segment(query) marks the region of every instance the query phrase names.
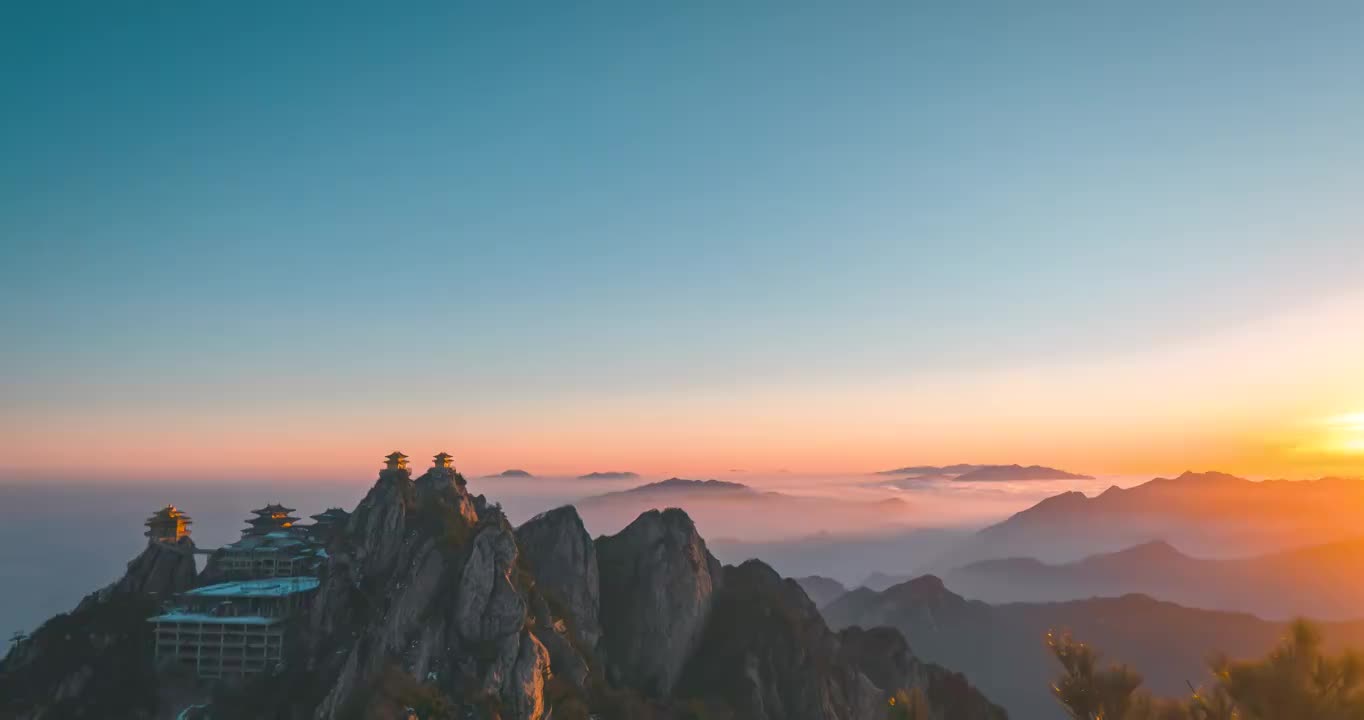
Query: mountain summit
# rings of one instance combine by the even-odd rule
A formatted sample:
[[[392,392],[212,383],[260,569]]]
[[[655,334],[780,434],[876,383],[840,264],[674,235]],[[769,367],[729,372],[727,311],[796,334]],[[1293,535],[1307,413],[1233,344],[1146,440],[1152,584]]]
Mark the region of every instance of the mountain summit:
[[[67,616],[57,616],[15,647],[0,665],[0,714],[32,720],[79,715],[90,708],[129,719],[175,716],[305,718],[404,717],[410,707],[418,716],[514,720],[599,716],[611,720],[681,717],[682,710],[755,720],[882,720],[888,698],[902,690],[921,688],[938,717],[1002,720],[1005,714],[954,673],[917,660],[896,630],[831,632],[802,588],[757,560],[726,567],[714,558],[689,515],[680,509],[647,510],[619,532],[592,540],[573,506],[557,508],[514,528],[496,504],[473,494],[447,460],[414,480],[401,453],[394,453],[370,491],[328,541],[316,576],[252,579],[205,586],[171,543],[154,544],[129,567],[129,576]],[[203,617],[164,607],[158,622],[194,621],[220,627],[286,627],[287,639],[277,660],[226,685],[193,678],[204,666],[179,666],[177,653],[153,663],[150,618],[169,597],[254,597],[212,605]],[[282,525],[269,536],[283,543],[308,531]],[[269,596],[301,599],[291,608],[265,602]],[[175,645],[207,641],[181,636]],[[224,573],[236,568],[223,556]]]

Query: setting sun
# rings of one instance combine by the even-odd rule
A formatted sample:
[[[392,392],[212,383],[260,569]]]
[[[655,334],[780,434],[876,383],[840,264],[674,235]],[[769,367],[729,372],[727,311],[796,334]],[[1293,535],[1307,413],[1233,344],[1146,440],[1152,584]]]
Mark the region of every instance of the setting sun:
[[[1329,452],[1364,455],[1364,412],[1354,412],[1333,417],[1327,420],[1326,441],[1323,446]]]

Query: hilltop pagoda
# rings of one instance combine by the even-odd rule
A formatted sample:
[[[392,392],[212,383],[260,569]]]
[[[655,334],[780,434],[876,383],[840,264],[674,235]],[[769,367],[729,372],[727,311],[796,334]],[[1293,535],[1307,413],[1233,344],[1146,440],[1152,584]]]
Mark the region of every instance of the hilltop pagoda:
[[[396,451],[385,457],[386,463],[385,470],[390,471],[404,471],[408,470],[408,456],[400,452]]]
[[[256,535],[265,535],[272,532],[281,531],[286,531],[299,521],[300,519],[291,515],[295,510],[276,503],[251,511],[255,517],[247,518],[249,527],[243,531],[243,536]]]
[[[191,535],[188,527],[192,522],[191,518],[173,505],[168,505],[153,514],[145,523],[148,529],[145,535],[153,542],[178,543],[181,539]]]
[[[442,452],[434,456],[431,472],[433,476],[441,477],[453,481],[456,486],[463,487],[467,484],[465,480],[455,469],[453,463],[453,456],[446,452]]]

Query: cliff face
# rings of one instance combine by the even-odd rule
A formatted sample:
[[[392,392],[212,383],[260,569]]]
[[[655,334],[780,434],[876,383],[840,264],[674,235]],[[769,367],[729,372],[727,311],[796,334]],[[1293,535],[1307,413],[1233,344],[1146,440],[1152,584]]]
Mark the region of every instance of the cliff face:
[[[596,544],[601,580],[603,634],[600,646],[606,663],[607,677],[612,683],[637,688],[650,697],[664,698],[670,695],[684,665],[698,642],[710,612],[713,594],[722,581],[721,565],[709,552],[690,518],[682,510],[648,511],[615,536],[599,538]]]
[[[885,706],[879,689],[854,668],[837,660],[839,645],[804,592],[792,581],[785,581],[769,567],[755,560],[724,570],[723,590],[717,595],[714,612],[700,648],[688,666],[683,691],[700,695],[709,694],[726,698],[740,716],[757,720],[846,720],[875,717],[874,711]]]
[[[596,549],[577,512],[571,505],[543,513],[522,525],[516,532],[517,543],[540,588],[552,605],[557,605],[569,621],[576,640],[588,651],[595,649],[602,633],[598,614],[600,603],[600,579]]]
[[[756,720],[857,720],[885,717],[887,700],[898,690],[923,689],[936,720],[1003,720],[1007,715],[958,676],[916,660],[899,632],[886,628],[864,631],[855,627],[837,635],[828,628],[814,604],[795,581],[784,579],[760,561],[725,568],[723,587],[717,595],[703,642],[687,666],[681,690],[684,695],[724,698],[740,717]]]
[[[184,537],[174,544],[159,542],[149,543],[147,548],[127,565],[127,570],[121,579],[101,592],[116,594],[138,593],[152,595],[165,599],[196,586],[196,568],[193,556],[195,546],[190,538]]]
[[[393,708],[374,707],[379,683],[390,670],[412,677],[464,702],[494,704],[503,708],[508,719],[537,720],[544,715],[543,686],[549,667],[548,652],[527,628],[527,582],[517,567],[518,551],[513,531],[500,511],[470,497],[453,475],[434,470],[413,482],[406,470],[387,470],[354,512],[333,551],[311,618],[309,668],[323,677],[335,678],[316,708],[315,718],[329,718],[353,714],[381,714]]]

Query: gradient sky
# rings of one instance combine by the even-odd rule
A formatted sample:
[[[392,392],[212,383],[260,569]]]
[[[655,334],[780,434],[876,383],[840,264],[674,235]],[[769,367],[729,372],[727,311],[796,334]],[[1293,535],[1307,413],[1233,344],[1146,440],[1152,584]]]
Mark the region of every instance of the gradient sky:
[[[0,18],[0,477],[369,476],[394,446],[418,456],[448,448],[472,472],[522,467],[542,472],[862,471],[925,462],[1038,462],[1089,472],[1175,473],[1189,467],[1292,476],[1363,470],[1364,364],[1364,11],[1357,2],[929,3],[587,3],[581,7],[438,3],[385,13],[378,3],[229,3],[8,3]]]

